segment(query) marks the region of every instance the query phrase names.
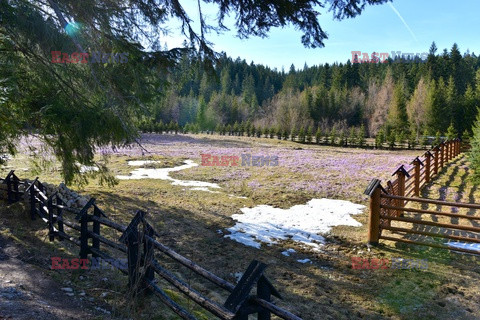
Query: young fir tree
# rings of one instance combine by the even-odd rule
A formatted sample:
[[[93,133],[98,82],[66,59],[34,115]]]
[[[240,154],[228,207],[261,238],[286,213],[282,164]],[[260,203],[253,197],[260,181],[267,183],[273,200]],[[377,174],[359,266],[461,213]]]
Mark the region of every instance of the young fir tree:
[[[270,131],[268,127],[264,127],[263,132],[265,138],[268,138],[269,136]]]
[[[346,139],[345,130],[341,130],[340,137],[340,146],[345,147],[346,145]]]
[[[455,128],[453,124],[453,122],[451,122],[449,128],[448,126],[446,136],[447,140],[451,140],[457,138],[457,134],[458,135]]]
[[[441,134],[439,130],[438,132],[437,130],[434,142],[434,145],[437,146],[441,144],[442,142]]]
[[[315,140],[317,144],[320,144],[321,142],[322,133],[320,127],[318,127],[315,135]]]
[[[358,134],[357,143],[360,147],[362,147],[366,145],[366,137],[365,126],[362,124],[358,130]]]
[[[471,138],[470,134],[468,130],[465,130],[462,135],[461,141],[462,139],[462,145],[464,146],[468,146],[470,143]]]
[[[291,132],[291,141],[295,141],[295,139],[297,135],[297,131],[295,126],[293,126]]]
[[[307,135],[306,139],[308,143],[311,143],[312,141],[312,137],[313,131],[312,133],[312,128],[309,126],[307,129]]]
[[[391,130],[389,135],[388,136],[387,141],[390,148],[390,149],[394,149],[394,148],[396,145],[396,134],[394,130]]]
[[[232,134],[232,127],[229,123],[226,127],[226,131],[230,137]]]
[[[382,148],[385,141],[385,134],[383,129],[380,129],[377,134],[375,138],[375,147],[378,148]]]
[[[417,140],[415,132],[412,127],[412,129],[408,137],[408,149],[413,149],[415,148],[417,144]]]
[[[260,125],[256,131],[256,137],[259,138],[261,137],[262,131],[262,127],[261,129]]]
[[[429,143],[428,132],[426,128],[423,133],[421,143],[422,143],[422,147],[425,149],[427,149],[428,143]]]
[[[255,137],[256,131],[256,129],[254,125],[252,124],[250,127],[250,135],[251,137]]]
[[[336,145],[337,141],[337,132],[335,127],[333,127],[330,133],[330,141],[331,145]]]
[[[278,140],[281,140],[282,136],[282,131],[280,126],[277,126],[276,129],[276,135]]]
[[[473,174],[472,179],[476,184],[480,184],[480,113],[478,113],[474,124],[472,128],[473,133],[473,137],[471,138],[470,145],[470,150],[469,154],[470,166],[473,170]]]
[[[217,126],[215,128],[215,132],[220,135],[221,135],[222,128],[221,124],[217,124]]]
[[[352,146],[356,146],[357,144],[356,139],[357,141],[356,137],[357,138],[355,130],[355,128],[353,127],[350,128],[349,139],[349,145]]]
[[[405,141],[405,135],[404,131],[398,131],[396,137],[396,141],[401,148],[404,143]]]
[[[244,136],[245,127],[245,123],[243,122],[242,121],[239,125],[239,134],[240,136]]]
[[[251,135],[251,124],[250,120],[248,120],[245,126],[245,131],[248,137],[252,136]]]
[[[299,139],[301,143],[305,143],[306,136],[305,135],[305,131],[303,127],[301,127],[299,131]]]
[[[273,139],[276,133],[276,131],[274,127],[271,127],[270,130],[270,139]]]
[[[283,140],[288,140],[289,136],[289,133],[287,129],[285,129],[287,128],[283,129]]]
[[[239,134],[239,125],[237,121],[236,120],[232,128],[233,134],[234,136],[235,134],[235,136]]]

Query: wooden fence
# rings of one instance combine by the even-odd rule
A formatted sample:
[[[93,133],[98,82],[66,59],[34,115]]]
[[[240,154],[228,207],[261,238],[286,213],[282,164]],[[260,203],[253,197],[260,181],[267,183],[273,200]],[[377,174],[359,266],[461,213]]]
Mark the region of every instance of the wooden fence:
[[[0,197],[12,203],[22,200],[29,201],[31,219],[41,218],[48,227],[49,240],[67,240],[78,246],[80,259],[88,259],[89,255],[96,258],[101,258],[128,276],[128,287],[131,292],[137,293],[143,290],[155,294],[165,305],[182,318],[192,320],[197,318],[168,296],[164,290],[155,282],[155,274],[166,281],[189,299],[197,304],[202,308],[220,319],[248,320],[248,314],[257,314],[259,320],[270,320],[272,313],[283,319],[294,320],[301,320],[301,318],[275,305],[272,301],[272,296],[282,299],[281,296],[264,274],[267,265],[256,260],[252,261],[236,286],[221,278],[156,240],[157,233],[147,220],[145,212],[138,211],[127,227],[108,219],[104,212],[97,206],[93,197],[81,210],[67,207],[58,192],[47,197],[44,187],[38,178],[31,182],[21,181],[12,170],[5,179],[0,179]],[[162,265],[160,254],[168,256],[175,262],[188,268],[196,275],[209,281],[219,290],[225,290],[229,296],[223,304],[210,299],[192,287]],[[106,247],[127,258],[128,267],[122,269],[102,247]],[[101,225],[119,235],[118,239],[110,239],[101,235]],[[251,293],[256,285],[256,294]]]
[[[462,252],[480,254],[477,250],[467,248],[463,245],[459,246],[452,242],[444,242],[450,240],[461,241],[467,243],[480,243],[480,215],[476,215],[476,210],[480,209],[480,205],[474,204],[427,199],[419,197],[419,192],[424,185],[430,182],[433,175],[437,174],[446,163],[460,154],[461,148],[459,140],[454,140],[440,145],[427,152],[423,159],[416,158],[413,162],[413,167],[407,171],[402,165],[394,174],[398,178],[393,182],[387,182],[387,188],[382,187],[380,179],[373,179],[365,192],[370,198],[370,210],[369,219],[368,242],[374,245],[378,244],[380,239],[453,250]],[[438,221],[444,217],[449,218],[459,223],[446,223]],[[469,209],[468,214],[458,214],[459,209]],[[437,210],[428,210],[429,205],[437,205]],[[431,220],[423,218],[426,214]]]

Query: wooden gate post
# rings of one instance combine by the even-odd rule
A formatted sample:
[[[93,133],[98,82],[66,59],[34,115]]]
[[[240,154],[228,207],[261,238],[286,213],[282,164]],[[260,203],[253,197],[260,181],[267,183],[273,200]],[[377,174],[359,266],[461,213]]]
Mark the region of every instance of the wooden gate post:
[[[437,145],[434,149],[434,174],[436,175],[438,172],[439,152],[439,148]]]
[[[433,156],[430,151],[427,151],[425,154],[426,159],[425,164],[425,182],[428,183],[430,182],[431,161],[431,158],[433,158]]]
[[[368,236],[368,244],[373,245],[377,245],[379,241],[380,233],[380,215],[381,207],[380,209],[381,201],[381,194],[382,188],[379,179],[373,179],[367,188],[364,193],[370,197],[369,208]]]

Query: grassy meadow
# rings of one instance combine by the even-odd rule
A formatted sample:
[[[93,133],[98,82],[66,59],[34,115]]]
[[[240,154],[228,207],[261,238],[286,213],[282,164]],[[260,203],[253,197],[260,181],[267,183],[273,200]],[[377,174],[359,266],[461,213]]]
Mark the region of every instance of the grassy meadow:
[[[396,151],[318,146],[273,139],[203,135],[168,135],[144,134],[140,141],[144,149],[136,145],[115,150],[98,150],[97,161],[107,161],[113,175],[128,175],[134,168],[127,164],[132,160],[154,160],[158,162],[145,167],[169,168],[181,165],[186,159],[201,164],[201,154],[240,156],[246,154],[279,157],[278,166],[195,167],[170,173],[173,179],[202,181],[219,184],[220,188],[207,191],[174,184],[170,181],[154,179],[122,180],[114,187],[102,186],[93,178],[85,185],[70,187],[83,195],[95,197],[98,204],[112,220],[127,224],[137,210],[146,210],[149,219],[159,234],[158,240],[234,284],[252,259],[268,263],[267,276],[285,298],[277,304],[306,319],[474,319],[480,312],[474,300],[479,294],[480,265],[474,256],[394,244],[386,242],[375,248],[365,246],[368,210],[352,217],[363,225],[359,227],[337,226],[324,236],[327,241],[320,251],[311,251],[291,240],[283,240],[273,245],[262,245],[260,249],[249,247],[224,237],[235,223],[231,217],[245,207],[268,205],[286,209],[296,205],[302,205],[315,198],[347,200],[368,206],[368,197],[362,194],[372,177],[386,182],[399,164],[407,164],[422,151]],[[77,249],[64,242],[48,243],[47,232],[38,221],[30,222],[20,203],[3,210],[1,234],[19,240],[29,251],[35,264],[62,282],[69,281],[95,299],[101,299],[113,306],[114,315],[138,318],[177,319],[152,296],[133,302],[124,297],[126,278],[114,271],[89,271],[79,281],[80,273],[56,272],[49,270],[49,257],[55,254],[76,256]],[[474,202],[479,192],[467,179],[468,164],[465,158],[459,158],[448,165],[424,191],[426,196],[433,197],[440,192],[448,200],[460,195],[463,200]],[[19,177],[32,179],[39,175],[40,180],[57,184],[61,182],[60,167],[51,156],[51,162],[31,161],[36,152],[26,148],[0,169],[1,177],[14,168]],[[374,258],[423,258],[428,260],[428,270],[352,270],[351,257]],[[156,257],[188,283],[215,300],[224,302],[226,295],[194,277],[192,273],[163,257]],[[168,289],[174,299],[184,302],[200,319],[212,319],[173,290]],[[288,257],[281,253],[292,247],[296,252]],[[311,263],[300,264],[300,259],[310,259]],[[110,292],[106,297],[100,297],[100,292]],[[110,281],[102,281],[106,276]]]

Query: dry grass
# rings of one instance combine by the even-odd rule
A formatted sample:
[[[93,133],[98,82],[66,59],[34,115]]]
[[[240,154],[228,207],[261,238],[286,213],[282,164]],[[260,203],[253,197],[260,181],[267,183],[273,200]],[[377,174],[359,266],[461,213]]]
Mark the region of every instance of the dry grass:
[[[390,175],[398,164],[410,162],[419,151],[396,152],[311,146],[276,140],[229,137],[190,136],[184,139],[165,137],[166,143],[156,143],[155,135],[148,135],[144,145],[154,153],[143,157],[134,150],[121,151],[111,156],[110,167],[115,174],[127,174],[130,170],[125,161],[136,159],[157,159],[165,167],[180,164],[185,158],[200,162],[200,153],[239,155],[243,153],[279,155],[281,165],[277,167],[198,167],[173,174],[174,178],[214,182],[221,184],[222,192],[213,194],[172,185],[166,180],[134,180],[122,181],[114,188],[102,187],[92,181],[80,191],[97,198],[97,203],[111,219],[127,224],[137,209],[147,210],[149,219],[160,234],[160,241],[229,281],[235,282],[235,274],[244,271],[252,259],[258,259],[270,265],[267,275],[285,298],[278,304],[306,319],[430,319],[473,318],[475,308],[470,301],[478,290],[478,266],[473,258],[449,253],[385,244],[370,250],[365,245],[367,213],[355,217],[364,227],[336,227],[327,238],[328,243],[320,254],[306,251],[291,241],[255,249],[227,239],[217,232],[233,225],[231,215],[239,212],[239,208],[265,204],[286,208],[296,204],[302,204],[313,198],[329,197],[366,204],[367,198],[361,194],[371,178],[389,179]],[[429,270],[351,270],[351,256],[360,256],[365,258],[426,257],[429,262]],[[156,255],[158,259],[186,281],[213,299],[223,302],[227,295],[200,280],[189,271],[175,264],[162,255]],[[147,296],[136,304],[136,311],[130,315],[135,318],[174,319],[157,300]],[[67,244],[48,243],[38,225],[38,233],[29,234],[22,242],[43,257],[50,257],[54,251],[41,251],[43,247],[58,250]],[[118,307],[120,314],[133,310],[125,307],[123,276],[116,274],[120,279],[109,302]],[[29,169],[17,174],[23,178],[32,178],[26,155],[20,155],[8,164],[13,167]],[[40,174],[41,180],[57,183],[61,181],[58,166],[54,164],[49,170]],[[291,257],[285,257],[280,253],[287,248],[294,248],[299,253]],[[104,286],[100,276],[91,278],[91,283],[82,286]],[[211,319],[187,302],[188,307],[193,308],[200,318]],[[23,233],[31,227],[27,217],[23,217]],[[22,225],[16,218],[3,222],[6,227],[17,221],[15,226]],[[299,264],[296,259],[310,258],[313,264]],[[179,294],[169,290],[177,301],[186,302]],[[62,254],[75,256],[76,250],[66,249]],[[9,228],[11,236],[19,238],[17,230]],[[230,197],[231,194],[249,197],[245,199]],[[69,275],[59,274],[60,281]],[[438,177],[450,176],[448,171]]]

